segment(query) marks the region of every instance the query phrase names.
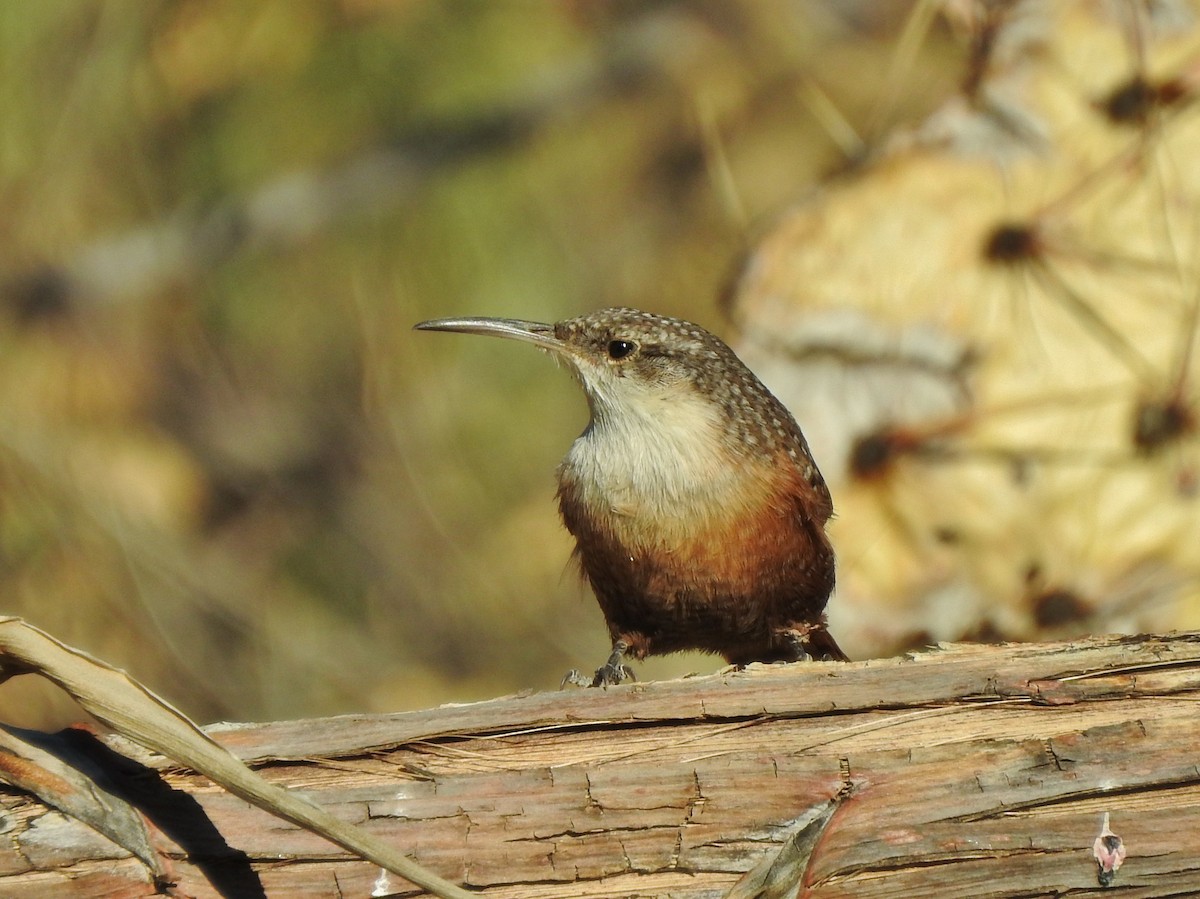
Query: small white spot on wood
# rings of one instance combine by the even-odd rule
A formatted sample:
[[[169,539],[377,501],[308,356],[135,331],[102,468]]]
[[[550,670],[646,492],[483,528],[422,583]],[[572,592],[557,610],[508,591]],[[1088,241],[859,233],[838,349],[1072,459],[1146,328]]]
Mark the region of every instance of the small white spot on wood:
[[[380,872],[373,885],[371,893],[371,897],[381,897],[389,895],[395,892],[391,889],[389,874],[386,869],[381,868]]]

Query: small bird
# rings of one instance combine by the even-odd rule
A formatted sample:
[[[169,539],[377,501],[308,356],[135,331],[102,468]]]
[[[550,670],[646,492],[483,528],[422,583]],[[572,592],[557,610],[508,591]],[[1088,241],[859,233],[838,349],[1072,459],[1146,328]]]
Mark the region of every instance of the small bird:
[[[824,529],[833,509],[828,488],[792,415],[719,338],[690,322],[627,308],[611,308],[550,324],[497,318],[451,318],[418,323],[415,328],[498,336],[533,344],[563,360],[586,392],[592,418],[557,469],[559,507],[565,525],[576,541],[576,555],[602,609],[612,640],[612,653],[590,682],[594,687],[615,684],[634,676],[624,660],[693,649],[720,654],[731,664],[815,659],[848,660],[827,629],[824,611],[835,582],[834,554]]]

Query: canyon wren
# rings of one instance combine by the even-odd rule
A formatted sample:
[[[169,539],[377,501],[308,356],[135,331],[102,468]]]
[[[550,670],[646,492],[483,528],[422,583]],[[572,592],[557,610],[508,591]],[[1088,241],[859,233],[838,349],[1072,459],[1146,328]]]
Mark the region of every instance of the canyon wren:
[[[613,643],[612,654],[590,683],[605,686],[633,677],[623,660],[692,649],[720,654],[733,664],[813,659],[848,660],[827,629],[824,611],[835,581],[834,554],[824,528],[833,511],[829,491],[795,419],[722,340],[695,324],[627,308],[613,308],[550,324],[495,318],[450,318],[419,323],[417,329],[472,333],[520,340],[548,351],[567,364],[587,394],[591,418],[557,470],[559,506],[565,526],[577,541],[576,555],[602,609]]]

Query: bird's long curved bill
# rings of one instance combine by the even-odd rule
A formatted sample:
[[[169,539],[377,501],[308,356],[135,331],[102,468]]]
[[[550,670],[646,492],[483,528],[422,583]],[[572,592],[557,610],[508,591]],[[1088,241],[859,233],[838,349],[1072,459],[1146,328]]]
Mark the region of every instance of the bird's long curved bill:
[[[509,319],[479,317],[477,318],[448,318],[421,322],[415,325],[414,329],[466,333],[505,338],[530,343],[544,349],[559,353],[563,353],[567,347],[555,336],[553,325],[537,322]]]

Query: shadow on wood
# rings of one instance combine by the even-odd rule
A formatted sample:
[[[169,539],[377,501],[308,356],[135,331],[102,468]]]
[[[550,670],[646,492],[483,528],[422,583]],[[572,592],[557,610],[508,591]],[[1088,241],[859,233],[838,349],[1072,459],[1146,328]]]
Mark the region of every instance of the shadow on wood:
[[[1200,694],[1200,634],[1104,638],[1059,644],[943,647],[914,657],[866,662],[761,666],[709,676],[596,690],[539,693],[420,712],[208,728],[211,735],[275,782],[295,788],[396,846],[410,847],[419,863],[488,897],[666,897],[715,899],[727,895],[748,872],[788,871],[793,883],[739,887],[738,896],[880,897],[1032,895],[1101,892],[1092,850],[1106,812],[1129,853],[1113,882],[1128,897],[1177,894],[1200,888],[1195,836],[1200,830],[1200,776],[1196,763],[1196,701]],[[284,823],[124,740],[110,737],[112,747],[159,771],[163,785],[194,798],[230,848],[247,854],[267,896],[423,895],[306,831]],[[0,895],[18,897],[144,896],[155,891],[142,865],[86,827],[11,790],[0,794],[7,844],[0,852]],[[206,859],[187,854],[171,839],[161,803],[150,813],[180,895],[227,896],[205,878]],[[146,786],[124,793],[137,805]],[[119,786],[121,766],[107,766]],[[808,826],[806,842],[792,839]]]

